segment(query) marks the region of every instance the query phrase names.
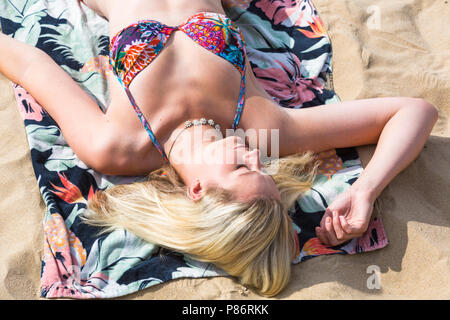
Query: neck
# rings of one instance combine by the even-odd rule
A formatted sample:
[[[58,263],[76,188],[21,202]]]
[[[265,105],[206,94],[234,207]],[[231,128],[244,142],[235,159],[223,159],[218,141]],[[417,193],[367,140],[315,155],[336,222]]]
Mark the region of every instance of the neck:
[[[202,125],[200,126],[192,126],[188,128],[178,128],[172,132],[168,140],[164,144],[163,148],[169,158],[170,163],[180,176],[185,183],[187,185],[196,178],[195,174],[201,167],[204,161],[203,160],[204,151],[207,146],[217,140],[223,139],[223,135],[210,126],[206,125]]]

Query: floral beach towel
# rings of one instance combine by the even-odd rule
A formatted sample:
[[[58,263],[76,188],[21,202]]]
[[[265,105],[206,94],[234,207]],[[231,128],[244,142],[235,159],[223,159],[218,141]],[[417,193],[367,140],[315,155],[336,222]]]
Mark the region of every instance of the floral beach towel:
[[[211,264],[194,261],[176,252],[162,253],[156,245],[141,240],[127,231],[119,230],[99,236],[97,229],[81,222],[80,215],[84,212],[88,200],[98,190],[103,190],[114,185],[144,180],[145,177],[107,176],[93,170],[80,161],[67,144],[57,125],[39,104],[20,86],[12,84],[20,112],[23,118],[29,143],[33,166],[40,191],[47,207],[43,223],[45,236],[41,275],[41,296],[48,298],[64,297],[77,298],[110,298],[126,295],[173,279],[185,277],[209,277],[227,274]],[[262,0],[224,0],[223,4],[227,14],[243,31],[253,72],[264,88],[282,108],[303,108],[338,102],[331,80],[331,45],[322,22],[311,0],[284,1]],[[5,0],[0,3],[0,20],[3,33],[44,50],[87,92],[95,99],[102,110],[106,110],[109,102],[109,90],[105,76],[108,71],[108,22],[75,0]],[[292,262],[297,263],[319,255],[336,254],[353,254],[384,248],[388,243],[380,217],[374,214],[365,235],[336,247],[326,247],[317,239],[314,229],[319,223],[326,208],[338,194],[350,186],[359,176],[363,169],[355,148],[331,150],[320,154],[322,162],[318,176],[311,190],[298,199],[289,211],[299,238],[298,257]]]

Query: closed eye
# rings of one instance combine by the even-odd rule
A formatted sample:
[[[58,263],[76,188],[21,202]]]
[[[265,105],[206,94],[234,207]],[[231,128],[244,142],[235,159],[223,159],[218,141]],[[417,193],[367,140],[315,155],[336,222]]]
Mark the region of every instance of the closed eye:
[[[241,169],[239,168],[244,167],[248,169],[248,167],[247,166],[243,164],[240,164],[236,166],[236,170]]]

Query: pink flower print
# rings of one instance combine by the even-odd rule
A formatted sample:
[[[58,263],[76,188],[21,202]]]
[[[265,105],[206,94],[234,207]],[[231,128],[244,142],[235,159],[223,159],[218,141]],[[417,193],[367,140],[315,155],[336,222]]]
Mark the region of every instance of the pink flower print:
[[[44,267],[42,271],[41,284],[42,288],[48,292],[47,297],[58,296],[62,295],[76,297],[82,297],[81,293],[77,288],[80,283],[80,272],[81,268],[86,262],[87,254],[82,244],[75,234],[67,228],[61,215],[53,213],[50,219],[45,223],[44,228],[45,239],[44,244]]]
[[[14,84],[13,86],[15,97],[19,107],[19,110],[24,120],[30,120],[41,121],[43,118],[43,116],[46,112],[38,103],[24,88],[17,84]]]
[[[272,20],[274,25],[280,24],[284,22],[285,20],[289,19],[291,15],[301,10],[301,6],[302,6],[309,1],[299,0],[288,1],[282,0],[260,0],[254,5],[261,9],[265,13],[268,18]],[[298,21],[303,19],[303,14],[302,12],[297,20]]]
[[[281,67],[279,68],[268,68],[264,69],[256,67],[253,70],[261,85],[271,96],[275,98],[280,105],[291,107],[300,107],[303,103],[312,101],[316,96],[312,89],[316,90],[322,93],[323,86],[317,79],[302,78],[300,70],[300,60],[294,55],[293,55],[288,59],[291,65],[287,66],[277,60],[274,61]]]
[[[361,237],[357,238],[354,250],[351,252],[349,252],[350,254],[358,252],[363,252],[370,251],[381,248],[385,247],[388,243],[388,241],[384,229],[382,221],[381,216],[376,217],[372,217],[370,221],[367,229],[365,233]]]

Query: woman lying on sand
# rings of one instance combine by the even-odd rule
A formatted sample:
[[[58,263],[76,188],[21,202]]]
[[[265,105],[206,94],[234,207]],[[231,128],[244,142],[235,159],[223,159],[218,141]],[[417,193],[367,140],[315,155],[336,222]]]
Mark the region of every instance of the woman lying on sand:
[[[437,110],[423,99],[395,97],[344,102],[303,109],[280,108],[258,83],[248,62],[243,36],[238,27],[225,15],[220,0],[128,1],[126,7],[121,0],[84,0],[86,5],[110,21],[110,61],[115,77],[110,77],[111,102],[106,113],[43,51],[0,34],[0,71],[12,81],[24,87],[45,109],[58,124],[68,144],[86,165],[104,174],[119,175],[149,175],[149,181],[117,186],[97,193],[87,206],[86,222],[109,230],[122,227],[150,242],[189,255],[195,259],[213,263],[263,295],[272,296],[280,292],[288,282],[297,239],[287,210],[312,182],[316,167],[313,154],[330,149],[372,144],[377,144],[374,155],[359,178],[328,207],[316,232],[323,244],[335,246],[366,232],[375,200],[390,181],[417,157],[437,120]],[[252,139],[236,134],[238,129],[244,132],[263,129],[268,136]],[[259,150],[271,150],[278,147],[278,156],[267,153],[271,161],[262,166]]]

